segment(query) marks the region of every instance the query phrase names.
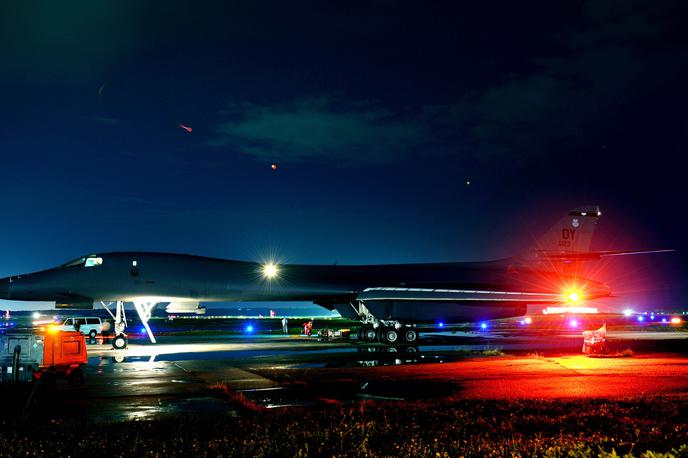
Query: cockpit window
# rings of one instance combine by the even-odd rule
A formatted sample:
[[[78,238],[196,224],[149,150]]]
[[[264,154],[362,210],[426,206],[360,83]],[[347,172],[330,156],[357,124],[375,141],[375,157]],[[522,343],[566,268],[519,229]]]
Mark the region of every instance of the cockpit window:
[[[90,257],[85,260],[85,267],[89,267],[98,266],[102,265],[103,261],[104,260],[100,257]]]
[[[95,255],[92,255],[87,257],[81,257],[62,265],[62,267],[89,267],[100,266],[103,262],[102,258]]]
[[[62,267],[75,267],[80,266],[84,264],[86,259],[85,257],[81,257],[81,258],[76,259],[67,263],[63,264]]]

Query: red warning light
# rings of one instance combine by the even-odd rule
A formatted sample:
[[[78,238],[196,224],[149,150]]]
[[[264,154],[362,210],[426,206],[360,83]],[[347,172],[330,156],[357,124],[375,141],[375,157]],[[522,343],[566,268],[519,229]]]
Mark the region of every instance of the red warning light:
[[[179,124],[179,127],[188,132],[191,133],[193,129],[192,128],[192,127],[187,126],[183,124]]]

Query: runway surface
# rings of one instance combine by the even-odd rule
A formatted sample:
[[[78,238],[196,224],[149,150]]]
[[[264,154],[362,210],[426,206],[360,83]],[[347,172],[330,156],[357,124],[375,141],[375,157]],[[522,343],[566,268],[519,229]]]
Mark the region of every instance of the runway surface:
[[[629,330],[610,333],[611,356],[592,358],[580,354],[580,333],[550,333],[546,338],[537,331],[523,334],[502,330],[493,333],[451,332],[425,334],[425,344],[415,347],[388,347],[351,341],[323,342],[301,336],[162,336],[155,346],[142,339],[132,341],[128,350],[112,350],[108,343],[89,344],[89,362],[85,369],[85,383],[75,388],[60,380],[51,390],[39,390],[29,407],[28,416],[60,419],[75,415],[101,421],[153,418],[182,413],[218,412],[233,413],[224,392],[239,394],[245,401],[264,408],[354,401],[363,399],[390,400],[436,399],[445,397],[503,399],[546,398],[619,398],[648,394],[688,392],[688,333],[675,331]]]

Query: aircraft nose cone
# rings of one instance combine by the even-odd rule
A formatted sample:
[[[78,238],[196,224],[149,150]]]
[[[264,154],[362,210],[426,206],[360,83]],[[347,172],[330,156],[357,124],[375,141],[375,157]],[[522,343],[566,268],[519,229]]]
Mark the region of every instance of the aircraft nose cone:
[[[10,277],[8,277],[0,279],[0,299],[10,299]]]

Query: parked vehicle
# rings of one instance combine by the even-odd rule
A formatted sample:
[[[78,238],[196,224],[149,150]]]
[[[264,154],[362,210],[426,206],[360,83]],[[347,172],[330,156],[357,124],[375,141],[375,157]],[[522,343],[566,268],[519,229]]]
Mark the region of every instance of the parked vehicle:
[[[103,324],[100,317],[69,317],[60,325],[55,326],[55,329],[65,331],[78,331],[91,338],[94,338],[103,332]]]

